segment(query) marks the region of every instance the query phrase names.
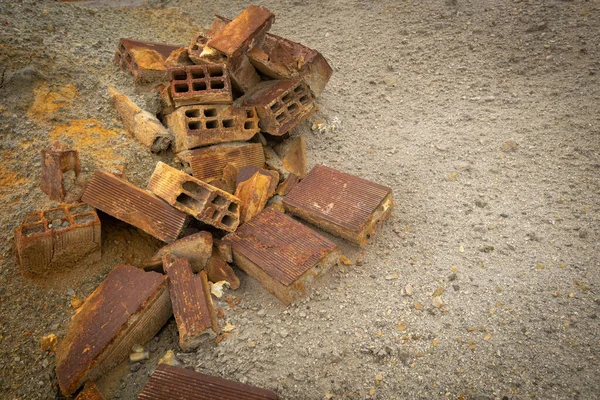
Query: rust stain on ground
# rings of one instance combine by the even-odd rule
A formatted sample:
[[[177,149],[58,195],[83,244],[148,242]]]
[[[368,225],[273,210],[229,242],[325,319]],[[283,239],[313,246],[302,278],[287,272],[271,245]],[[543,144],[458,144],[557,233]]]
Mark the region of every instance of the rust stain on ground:
[[[34,102],[28,112],[29,118],[36,121],[42,121],[47,119],[62,108],[70,107],[74,98],[77,96],[78,92],[77,88],[70,84],[58,87],[51,90],[47,83],[48,82],[43,82],[39,87],[33,90],[34,94]]]
[[[17,158],[12,151],[3,151],[0,160],[0,198],[3,198],[8,195],[15,193],[19,193],[20,191],[19,187],[25,186],[23,185],[29,180],[22,176],[20,170],[15,166]],[[16,202],[19,198],[15,198],[12,202]]]
[[[49,142],[69,140],[72,141],[71,147],[78,150],[81,155],[86,154],[102,166],[109,169],[115,165],[115,161],[123,165],[126,161],[115,152],[115,146],[110,139],[119,136],[118,132],[105,127],[104,123],[95,119],[81,119],[79,120],[73,120],[66,124],[57,125],[49,133]]]

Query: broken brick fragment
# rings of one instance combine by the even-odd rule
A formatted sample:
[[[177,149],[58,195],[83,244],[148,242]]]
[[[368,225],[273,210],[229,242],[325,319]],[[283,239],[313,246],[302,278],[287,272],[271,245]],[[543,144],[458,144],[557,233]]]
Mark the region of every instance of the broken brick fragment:
[[[233,263],[233,259],[231,245],[228,243],[222,240],[216,239],[214,239],[213,244],[215,248],[219,251],[219,253],[226,263]]]
[[[306,176],[307,161],[306,160],[306,144],[303,136],[299,136],[292,138],[290,138],[279,144],[274,147],[275,152],[277,153],[282,162],[284,168],[301,179]]]
[[[274,170],[268,170],[261,168],[253,166],[245,166],[237,169],[236,182],[236,188],[241,183],[251,179],[254,174],[258,172],[262,175],[266,176],[270,176],[272,179],[268,191],[268,196],[271,197],[275,192],[277,185],[279,181],[279,173]]]
[[[188,369],[161,364],[156,369],[147,383],[142,390],[137,399],[142,400],[159,400],[172,399],[175,392],[179,398],[189,400],[205,400],[209,399],[230,400],[278,400],[278,395],[272,391],[225,379],[196,372]]]
[[[178,49],[180,46],[130,39],[121,38],[117,47],[114,58],[115,62],[120,65],[121,69],[132,74],[136,83],[157,83],[167,79],[165,62],[172,52]]]
[[[393,198],[392,189],[352,175],[321,165],[316,165],[301,182],[294,186],[285,198],[284,203],[287,211],[335,235],[351,241],[363,246],[367,241],[378,229],[383,221],[389,217],[393,208]]]
[[[274,186],[272,185],[273,177],[268,174],[264,175],[259,171],[257,171],[248,179],[238,184],[235,194],[241,201],[240,220],[242,224],[252,219],[258,213],[263,210],[268,200],[274,191]]]
[[[166,124],[175,136],[174,152],[178,152],[203,146],[226,142],[241,141],[246,141],[252,138],[259,130],[259,121],[256,111],[253,107],[243,107],[232,105],[194,105],[177,108],[173,113],[166,116]]]
[[[252,219],[239,227],[236,232],[228,235],[223,239],[232,245],[234,263],[252,277],[260,282],[269,291],[286,304],[290,303],[300,297],[305,295],[311,282],[338,262],[341,253],[336,244],[289,216],[270,208],[266,208]]]
[[[219,329],[207,280],[206,271],[201,271],[195,278],[186,258],[176,258],[168,253],[163,256],[163,268],[169,279],[169,289],[173,311],[179,332],[179,345],[183,351],[190,351],[198,347],[202,342],[219,334]]]
[[[93,381],[87,381],[82,390],[77,396],[74,400],[104,400],[103,396]]]
[[[287,178],[284,181],[279,184],[276,190],[276,194],[282,196],[286,196],[291,190],[299,181],[299,178],[294,174],[289,174]]]
[[[240,221],[241,200],[227,192],[210,185],[162,162],[158,162],[148,184],[148,189],[169,204],[181,211],[191,215],[202,222],[230,232],[235,231]]]
[[[270,29],[275,17],[273,13],[262,7],[251,5],[235,18],[235,19],[229,23],[218,33],[214,32],[214,36],[208,41],[207,45],[231,59],[241,54],[245,54],[247,50],[253,47],[263,39],[265,33]]]
[[[313,95],[309,88],[303,80],[294,79],[292,80],[280,80],[264,81],[254,87],[238,100],[243,105],[255,107],[257,111],[260,121],[259,125],[262,131],[270,134],[274,136],[282,136],[311,115],[315,108],[315,100]]]
[[[114,268],[107,277],[87,299],[72,319],[66,336],[59,342],[56,353],[56,373],[61,391],[66,396],[72,394],[86,381],[95,380],[127,358],[134,344],[144,344],[157,334],[160,329],[172,315],[168,287],[168,280],[166,276],[153,272],[147,272],[131,266],[121,265]]]
[[[164,242],[170,243],[176,240],[187,225],[189,218],[186,214],[169,205],[153,194],[111,174],[101,171],[96,171],[87,185],[82,197],[82,201],[112,216],[138,228]]]
[[[235,290],[240,287],[240,282],[238,278],[233,270],[227,263],[221,255],[219,249],[213,248],[212,255],[208,263],[206,270],[208,278],[211,282],[227,281],[230,287]]]
[[[239,168],[247,165],[251,165],[263,168],[265,164],[265,156],[261,144],[257,143],[231,142],[192,150],[183,151],[177,154],[178,157],[185,167],[189,169],[194,177],[205,181],[209,181],[213,179],[221,179],[223,176],[223,171],[226,165],[230,163]]]
[[[230,104],[232,100],[231,85],[228,70],[224,64],[207,64],[203,65],[194,65],[173,67],[168,70],[170,84],[169,85],[169,95],[176,107],[187,105],[202,104]]]
[[[171,134],[153,114],[143,110],[134,103],[125,95],[117,91],[113,88],[109,88],[108,91],[112,98],[115,107],[127,131],[142,144],[152,152],[157,153],[166,150],[169,146],[173,139]]]
[[[164,64],[166,68],[168,68],[185,65],[192,65],[194,64],[190,58],[189,59],[188,48],[182,47],[171,52],[168,58],[166,59]]]
[[[198,273],[206,267],[211,256],[213,244],[213,239],[211,233],[204,231],[203,231],[181,238],[172,243],[165,246],[160,249],[152,256],[144,260],[139,267],[149,270],[153,270],[158,272],[162,272],[163,260],[163,256],[168,253],[175,257],[187,259],[193,272]]]
[[[78,177],[81,169],[78,152],[63,145],[57,141],[41,151],[42,159],[41,186],[42,191],[47,194],[51,200],[64,201],[66,196],[64,184],[64,173],[68,171],[74,171],[76,177]]]
[[[57,272],[63,271],[83,262],[88,263],[99,261],[101,257],[101,224],[95,210],[86,204],[80,203],[70,205],[64,204],[59,207],[32,213],[25,215],[23,224],[15,229],[15,242],[17,259],[24,275],[47,275]]]

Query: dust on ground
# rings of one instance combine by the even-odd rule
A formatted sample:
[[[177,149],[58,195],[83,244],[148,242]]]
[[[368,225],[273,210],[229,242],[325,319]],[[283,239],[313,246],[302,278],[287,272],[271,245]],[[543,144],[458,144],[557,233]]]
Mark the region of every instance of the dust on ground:
[[[322,51],[335,71],[319,103],[320,111],[293,132],[307,138],[309,164],[322,163],[393,187],[397,208],[371,244],[362,250],[338,240],[347,256],[361,265],[341,266],[316,283],[313,295],[287,308],[240,271],[241,288],[225,295],[241,301],[226,303],[226,320],[237,328],[221,344],[207,343],[191,354],[178,351],[176,326],[172,320],[148,346],[152,352],[147,363],[123,367],[105,383],[120,399],[134,399],[166,349],[174,349],[184,367],[276,390],[282,399],[517,398],[600,398],[599,254],[600,134],[600,4],[596,1],[380,1],[291,2],[261,1],[277,15],[272,32]],[[0,391],[9,399],[57,399],[54,356],[40,352],[39,339],[48,333],[65,334],[72,311],[71,297],[86,298],[116,264],[137,262],[160,246],[158,241],[103,214],[103,262],[84,267],[85,273],[42,284],[21,277],[12,248],[13,231],[25,213],[53,205],[39,188],[40,150],[55,139],[79,148],[84,178],[98,168],[122,168],[131,181],[144,187],[156,163],[169,157],[153,155],[126,135],[105,91],[110,85],[126,93],[147,110],[157,111],[156,94],[133,87],[132,78],[121,72],[111,59],[119,38],[124,37],[187,45],[199,29],[210,24],[214,13],[234,18],[248,4],[237,1],[181,1],[119,2],[117,9],[104,1],[74,2],[0,2],[0,193],[2,232],[0,254]],[[312,132],[315,122],[324,129]]]

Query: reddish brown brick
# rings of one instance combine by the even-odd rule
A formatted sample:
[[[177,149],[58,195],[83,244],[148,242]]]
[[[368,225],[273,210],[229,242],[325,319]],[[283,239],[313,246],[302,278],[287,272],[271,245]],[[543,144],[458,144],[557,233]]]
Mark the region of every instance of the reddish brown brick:
[[[178,49],[180,46],[122,38],[119,42],[114,58],[115,62],[120,65],[121,69],[130,73],[134,76],[135,82],[154,83],[167,80],[165,61],[173,51]]]
[[[42,159],[41,188],[48,196],[52,200],[61,201],[65,201],[66,192],[64,186],[64,178],[63,174],[68,171],[74,171],[76,177],[78,177],[81,170],[78,152],[63,145],[57,141],[41,151]]]
[[[228,70],[224,64],[207,64],[203,65],[182,66],[170,68],[168,72],[170,83],[170,97],[177,107],[185,105],[204,104],[230,104],[232,100],[231,85]]]

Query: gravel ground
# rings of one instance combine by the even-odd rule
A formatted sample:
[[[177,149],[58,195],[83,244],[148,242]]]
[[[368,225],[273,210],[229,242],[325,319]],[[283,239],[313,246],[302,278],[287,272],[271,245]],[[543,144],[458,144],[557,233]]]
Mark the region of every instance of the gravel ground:
[[[193,354],[178,350],[176,325],[172,320],[147,347],[153,352],[147,363],[122,366],[100,383],[108,398],[134,399],[166,350],[173,349],[184,367],[276,390],[282,399],[522,399],[600,398],[599,256],[600,130],[600,3],[596,0],[527,2],[514,0],[404,2],[313,1],[259,2],[278,15],[271,31],[320,50],[334,67],[334,75],[319,102],[320,111],[293,132],[307,138],[309,164],[322,163],[393,187],[397,208],[370,245],[361,250],[337,239],[348,258],[362,262],[337,268],[317,282],[313,295],[287,308],[241,271],[241,289],[225,293],[238,305],[225,303],[225,320],[237,328],[221,343],[206,343]],[[65,334],[72,311],[73,296],[84,300],[116,264],[137,262],[160,246],[158,241],[103,214],[103,261],[42,281],[22,278],[12,249],[13,231],[25,213],[53,205],[39,188],[41,149],[57,138],[79,149],[83,170],[81,183],[96,169],[125,170],[129,180],[144,186],[158,160],[169,160],[171,155],[153,156],[125,134],[105,90],[112,85],[152,112],[157,110],[156,94],[137,87],[111,60],[120,36],[187,45],[199,29],[210,24],[214,13],[234,18],[247,4],[237,1],[94,1],[74,2],[0,1],[0,194],[2,233],[0,244],[0,390],[7,399],[58,399],[54,355],[40,352],[39,339],[48,333]],[[312,123],[322,120],[325,132],[311,132]]]

